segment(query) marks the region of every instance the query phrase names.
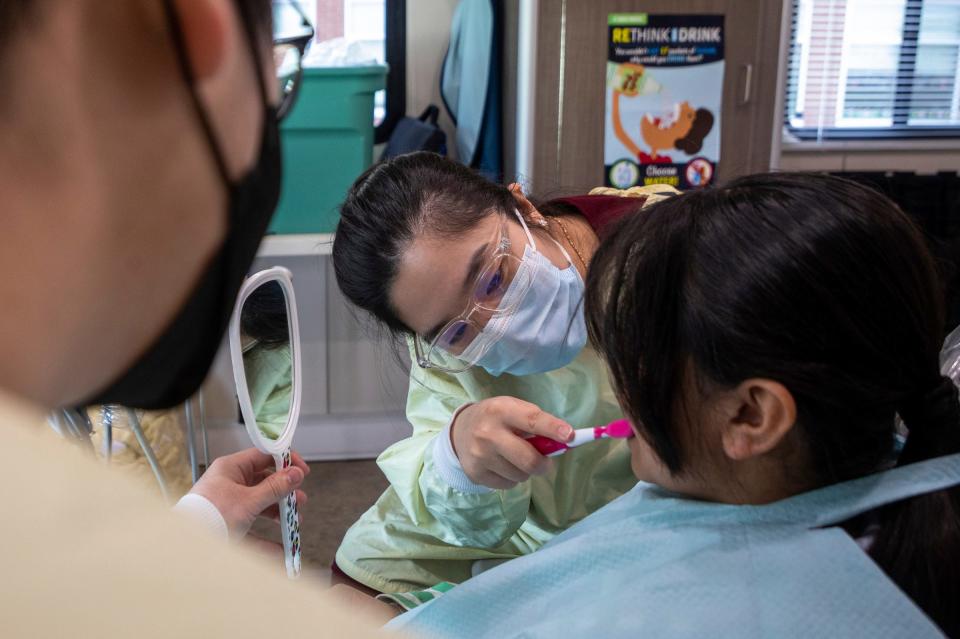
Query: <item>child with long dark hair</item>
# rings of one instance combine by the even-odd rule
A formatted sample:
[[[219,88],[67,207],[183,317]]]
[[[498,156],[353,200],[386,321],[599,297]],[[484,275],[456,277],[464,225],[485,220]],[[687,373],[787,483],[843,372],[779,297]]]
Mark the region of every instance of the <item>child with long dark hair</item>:
[[[558,636],[777,637],[824,636],[906,637],[960,635],[960,402],[955,384],[941,373],[938,356],[945,332],[942,302],[933,264],[915,224],[886,197],[855,183],[827,176],[774,174],[740,178],[724,187],[685,193],[622,220],[593,256],[586,287],[586,315],[591,339],[607,362],[615,392],[636,433],[631,441],[632,469],[641,481],[635,489],[551,541],[540,551],[485,573],[394,623],[412,631],[462,637]],[[899,446],[898,416],[909,433]]]

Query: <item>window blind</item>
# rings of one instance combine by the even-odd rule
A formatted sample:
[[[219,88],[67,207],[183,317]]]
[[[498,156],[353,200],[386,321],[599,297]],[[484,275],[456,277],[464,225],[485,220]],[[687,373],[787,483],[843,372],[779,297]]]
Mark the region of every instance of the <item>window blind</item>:
[[[790,134],[802,140],[960,137],[960,0],[794,0],[788,71],[785,124]]]

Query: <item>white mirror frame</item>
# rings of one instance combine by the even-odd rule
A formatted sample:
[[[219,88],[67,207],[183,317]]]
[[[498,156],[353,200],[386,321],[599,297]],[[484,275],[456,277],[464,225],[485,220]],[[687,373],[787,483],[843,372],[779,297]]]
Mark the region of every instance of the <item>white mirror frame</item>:
[[[300,411],[302,382],[301,371],[301,346],[295,296],[290,271],[284,267],[276,266],[259,272],[248,277],[241,287],[229,326],[229,335],[231,358],[238,400],[247,432],[254,445],[263,452],[275,456],[281,455],[289,449],[297,426]],[[283,290],[286,302],[292,361],[292,392],[290,410],[287,422],[281,436],[274,441],[263,436],[258,426],[251,402],[244,365],[240,332],[240,318],[243,306],[249,295],[261,285],[270,281],[277,281]]]

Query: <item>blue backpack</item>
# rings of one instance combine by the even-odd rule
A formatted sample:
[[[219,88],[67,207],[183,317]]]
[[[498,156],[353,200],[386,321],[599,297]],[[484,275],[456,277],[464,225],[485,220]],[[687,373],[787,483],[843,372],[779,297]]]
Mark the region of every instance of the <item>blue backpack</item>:
[[[430,151],[443,155],[447,154],[446,135],[437,123],[439,108],[431,103],[418,118],[404,117],[397,123],[388,141],[381,159],[385,159],[417,151]]]

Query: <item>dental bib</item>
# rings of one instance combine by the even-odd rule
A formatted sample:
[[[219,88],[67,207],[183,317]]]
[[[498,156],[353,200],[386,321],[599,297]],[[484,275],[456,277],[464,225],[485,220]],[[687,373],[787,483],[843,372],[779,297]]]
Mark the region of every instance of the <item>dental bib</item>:
[[[736,637],[741,639],[823,637],[870,637],[875,639],[942,637],[942,633],[837,523],[887,504],[960,484],[960,453],[892,469],[761,506],[721,504],[691,500],[645,482],[554,538],[536,553],[512,560],[466,581],[436,600],[394,619],[386,628],[429,637],[481,638],[634,637]]]

